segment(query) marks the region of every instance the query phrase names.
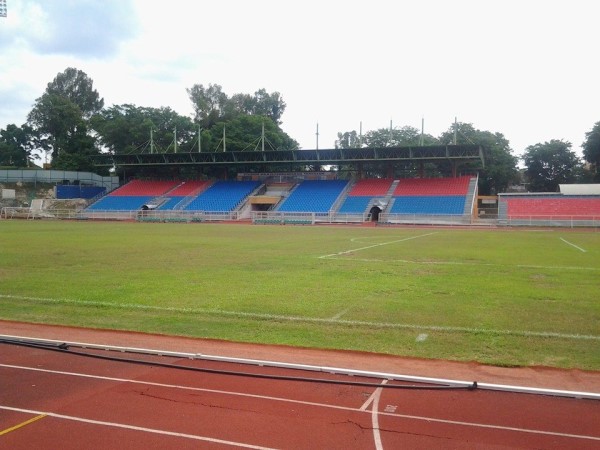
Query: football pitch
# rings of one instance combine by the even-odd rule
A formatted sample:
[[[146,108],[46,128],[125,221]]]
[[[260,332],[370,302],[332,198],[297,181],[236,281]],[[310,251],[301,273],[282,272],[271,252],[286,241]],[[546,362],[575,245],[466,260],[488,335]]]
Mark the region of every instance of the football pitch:
[[[337,349],[347,349],[406,356],[478,362],[506,366],[535,365],[600,370],[600,233],[592,231],[511,229],[491,230],[440,229],[424,227],[258,226],[230,224],[169,224],[0,220],[0,319],[148,332],[237,341]]]

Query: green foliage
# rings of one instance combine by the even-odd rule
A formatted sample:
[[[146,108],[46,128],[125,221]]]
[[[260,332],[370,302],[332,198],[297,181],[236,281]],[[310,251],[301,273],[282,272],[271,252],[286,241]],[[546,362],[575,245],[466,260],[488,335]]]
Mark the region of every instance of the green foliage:
[[[479,185],[478,187],[480,195],[492,195],[506,191],[509,186],[517,179],[517,164],[518,158],[514,156],[508,140],[504,137],[502,133],[486,131],[482,131],[474,128],[472,124],[464,123],[456,123],[456,130],[454,124],[450,126],[448,130],[441,135],[439,139],[441,143],[453,143],[456,134],[456,144],[476,144],[482,146],[484,154],[485,167],[479,171]],[[465,169],[469,169],[468,165]]]
[[[92,126],[99,136],[100,143],[112,153],[118,154],[150,152],[150,133],[153,129],[153,139],[156,152],[174,151],[175,132],[177,136],[177,145],[180,151],[191,151],[193,143],[197,136],[197,129],[189,118],[180,115],[168,107],[157,108],[145,107],[139,107],[125,103],[124,105],[115,105],[102,111],[92,118]]]
[[[196,123],[200,124],[205,129],[210,129],[219,121],[225,118],[225,113],[227,109],[228,98],[226,94],[222,92],[222,86],[210,84],[207,89],[201,84],[195,84],[192,88],[188,88],[187,92],[193,106],[195,115],[194,119]]]
[[[10,123],[5,129],[0,129],[0,165],[4,166],[21,167],[28,167],[31,160],[37,157],[31,152],[38,147],[37,135],[31,127],[25,124],[20,127]]]
[[[104,101],[93,87],[93,80],[86,75],[83,71],[73,68],[68,68],[63,72],[59,73],[52,82],[48,83],[45,93],[68,99],[80,109],[83,118],[88,119],[94,114],[99,112],[104,107]]]
[[[467,170],[479,171],[479,194],[488,195],[506,191],[507,187],[517,179],[517,158],[513,155],[507,139],[500,133],[494,133],[475,129],[472,124],[458,123],[456,134],[456,144],[474,144],[481,145],[484,150],[485,167],[466,165],[460,169]],[[365,133],[361,140],[355,131],[338,133],[337,147],[342,148],[404,146],[420,146],[422,141],[423,145],[429,145],[450,144],[454,142],[455,128],[453,124],[449,129],[437,138],[427,134],[422,137],[418,129],[408,126],[390,129],[383,128]],[[435,166],[427,165],[420,167],[413,163],[408,163],[401,167],[403,176],[411,176],[423,171],[429,176],[450,176],[453,172],[450,164],[437,163]],[[388,176],[385,165],[378,167],[369,167],[366,171],[370,177]]]
[[[45,93],[37,99],[28,116],[28,122],[34,129],[45,146],[52,149],[52,164],[54,169],[83,170],[89,170],[94,167],[90,157],[100,152],[96,147],[95,139],[88,134],[89,118],[103,107],[103,100],[99,98],[99,94],[93,88],[93,81],[83,72],[73,68],[69,68],[58,74],[52,82],[48,83]]]
[[[278,92],[269,93],[264,89],[257,90],[254,95],[244,94],[235,94],[231,97],[224,93],[221,86],[214,84],[209,84],[207,88],[200,84],[196,84],[191,88],[187,89],[188,95],[193,105],[195,115],[194,119],[196,123],[200,125],[206,134],[202,134],[203,142],[207,144],[209,151],[217,151],[216,146],[222,145],[223,127],[226,127],[226,142],[227,150],[237,151],[244,150],[252,146],[261,135],[262,122],[265,126],[266,139],[270,142],[265,148],[280,150],[299,149],[299,144],[280,129],[281,117],[285,109],[286,105]]]
[[[268,117],[242,114],[227,122],[219,123],[212,129],[217,132],[225,126],[227,151],[261,150],[262,146],[260,139],[262,135],[262,128],[264,125],[265,146],[265,150],[292,150],[298,148],[298,144],[286,134],[281,132],[277,125]],[[217,136],[212,135],[212,141],[214,142]]]
[[[362,137],[354,130],[346,132],[338,132],[338,138],[336,142],[336,148],[384,147],[417,146],[421,144],[421,134],[419,130],[410,126],[389,129],[383,128],[366,132]],[[423,145],[431,145],[437,143],[436,139],[430,135],[426,134],[423,137]]]
[[[376,130],[367,132],[364,137],[364,141],[367,147],[385,147],[408,146],[414,146],[419,145],[420,139],[420,132],[415,127],[405,126],[400,128],[387,129],[383,128]]]
[[[586,161],[593,165],[593,172],[594,180],[600,181],[600,122],[597,122],[594,126],[591,131],[586,133],[586,138],[582,146],[583,148],[583,155]]]
[[[280,94],[276,92],[270,94],[264,89],[257,90],[252,96],[247,94],[235,94],[230,99],[219,84],[209,84],[207,88],[200,84],[196,84],[186,90],[192,103],[195,115],[194,120],[205,129],[211,129],[217,122],[226,122],[235,118],[240,115],[255,115],[268,117],[277,125],[281,125],[281,118],[286,106]]]
[[[563,184],[576,182],[581,170],[580,160],[577,156],[571,149],[571,143],[560,140],[551,140],[550,142],[540,143],[527,147],[523,157],[526,168],[525,173],[529,182],[528,189],[533,192],[558,192],[559,184]]]

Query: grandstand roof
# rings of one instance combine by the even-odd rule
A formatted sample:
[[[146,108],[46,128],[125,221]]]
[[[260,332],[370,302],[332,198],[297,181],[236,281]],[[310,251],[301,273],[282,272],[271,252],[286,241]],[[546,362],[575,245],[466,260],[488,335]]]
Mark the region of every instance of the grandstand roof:
[[[386,162],[414,161],[433,162],[448,161],[463,162],[472,161],[484,164],[484,155],[482,147],[478,145],[437,145],[435,146],[395,147],[338,149],[321,149],[266,151],[250,151],[200,152],[180,153],[102,154],[95,158],[95,164],[100,167],[187,166],[236,166],[240,167],[264,164],[271,166],[280,165],[288,168],[294,165],[332,165],[349,164],[365,162]]]
[[[600,195],[600,184],[559,184],[560,192],[566,195]]]

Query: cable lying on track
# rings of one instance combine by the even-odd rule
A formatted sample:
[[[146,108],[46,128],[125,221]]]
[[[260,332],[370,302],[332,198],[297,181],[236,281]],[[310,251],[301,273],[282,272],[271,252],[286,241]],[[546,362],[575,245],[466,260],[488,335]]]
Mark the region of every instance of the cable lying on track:
[[[474,390],[478,388],[476,380],[468,385],[461,386],[443,385],[405,385],[374,383],[345,380],[332,380],[320,378],[301,377],[280,375],[262,374],[238,371],[230,371],[226,370],[195,367],[130,358],[121,358],[112,356],[96,354],[82,351],[72,350],[70,345],[66,343],[31,341],[1,338],[0,344],[5,344],[58,352],[73,355],[111,361],[159,367],[197,372],[234,376],[287,381],[356,386],[391,389],[430,390]]]

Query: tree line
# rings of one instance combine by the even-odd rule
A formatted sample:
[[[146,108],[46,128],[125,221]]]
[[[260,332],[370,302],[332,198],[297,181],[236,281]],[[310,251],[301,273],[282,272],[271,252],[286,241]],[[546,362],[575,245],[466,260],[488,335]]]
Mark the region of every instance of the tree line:
[[[257,149],[257,140],[263,135],[270,150],[297,150],[300,144],[280,128],[286,105],[280,93],[260,89],[253,94],[240,93],[228,96],[218,84],[196,84],[186,90],[194,111],[194,117],[183,116],[168,107],[155,108],[124,104],[105,107],[103,99],[93,86],[93,80],[83,71],[69,67],[49,82],[42,96],[36,99],[24,125],[11,124],[0,130],[0,167],[28,167],[41,154],[51,157],[51,164],[54,169],[98,172],[92,157],[106,151],[112,154],[181,151],[218,151],[226,131],[227,150],[240,151]],[[359,135],[355,130],[338,133],[336,147],[343,148],[431,145],[452,143],[481,145],[485,152],[485,168],[479,168],[481,194],[493,194],[505,191],[510,185],[521,182],[532,192],[555,192],[561,183],[600,181],[600,121],[584,136],[582,161],[575,153],[570,142],[555,140],[528,146],[520,159],[516,157],[503,133],[478,130],[470,123],[453,124],[439,136],[423,135],[416,128],[408,126],[390,129],[381,128]],[[448,169],[443,164],[425,168],[433,175],[447,175]],[[372,166],[368,176],[384,176],[384,169]],[[410,172],[415,167],[403,167]]]

